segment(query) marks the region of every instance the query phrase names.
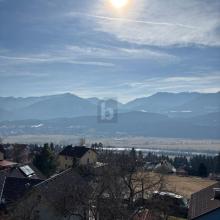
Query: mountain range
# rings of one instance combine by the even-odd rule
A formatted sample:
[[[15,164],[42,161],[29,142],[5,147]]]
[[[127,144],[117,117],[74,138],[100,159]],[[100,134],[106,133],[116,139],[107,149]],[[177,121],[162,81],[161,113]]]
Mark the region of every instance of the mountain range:
[[[97,113],[97,105],[103,100],[95,97],[86,99],[69,93],[64,94],[47,96],[22,98],[8,97],[0,97],[0,121],[7,120],[39,119],[48,119],[64,117],[74,117],[96,115]],[[148,97],[139,98],[124,104],[111,99],[110,106],[117,106],[119,112],[139,111],[164,114],[173,117],[180,117],[195,116],[220,111],[220,92],[216,93],[195,93],[197,92],[190,93],[186,92],[178,93],[174,93],[160,92]]]
[[[216,93],[190,93],[186,92],[178,93],[174,93],[160,92],[148,97],[139,98],[124,104],[112,99],[107,101],[108,106],[118,110],[117,120],[113,123],[100,123],[97,119],[97,114],[100,104],[103,100],[95,97],[91,98],[82,98],[72,94],[68,93],[56,95],[37,97],[20,98],[10,97],[0,97],[0,134],[5,135],[14,134],[47,133],[54,134],[58,133],[65,134],[86,134],[115,135],[119,134],[126,135],[138,135],[158,137],[201,138],[216,138],[220,139],[220,92]]]

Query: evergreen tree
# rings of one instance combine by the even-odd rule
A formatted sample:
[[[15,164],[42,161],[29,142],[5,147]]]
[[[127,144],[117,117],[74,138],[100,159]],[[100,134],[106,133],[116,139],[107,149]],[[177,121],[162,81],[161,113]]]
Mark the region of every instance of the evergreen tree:
[[[99,150],[103,150],[103,144],[100,142],[99,141],[98,148]]]
[[[216,173],[220,173],[220,151],[216,159],[216,167],[215,171]]]
[[[53,151],[54,153],[55,149],[53,142],[52,143],[51,141],[50,146],[51,151]]]
[[[203,163],[200,163],[198,170],[198,175],[202,177],[207,177],[208,173],[207,168]]]
[[[136,161],[137,157],[136,151],[133,147],[130,152],[130,156],[132,160]]]
[[[142,151],[138,151],[138,158],[139,160],[143,160],[143,155]]]
[[[36,155],[33,162],[36,167],[45,175],[48,177],[52,175],[56,170],[57,166],[57,163],[55,155],[51,148],[48,144],[44,144],[44,146],[39,154]]]

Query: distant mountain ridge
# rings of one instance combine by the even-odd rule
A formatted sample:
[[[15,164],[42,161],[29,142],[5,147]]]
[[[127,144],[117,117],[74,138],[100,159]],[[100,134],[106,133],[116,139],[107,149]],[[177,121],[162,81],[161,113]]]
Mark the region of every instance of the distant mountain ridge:
[[[210,113],[212,112],[216,112],[220,111],[220,92],[216,93],[195,93],[197,92],[189,93],[184,92],[180,93],[168,93],[157,93],[149,97],[137,99],[126,104],[125,107],[128,109],[159,113],[164,114],[175,117],[184,116],[193,116]]]
[[[186,102],[191,100],[199,96],[201,94],[199,93],[186,93],[188,92],[177,93],[159,92],[149,97],[147,97],[139,98],[127,103],[126,106],[129,108],[141,108],[146,109],[144,108],[149,108],[149,109],[153,107],[159,108],[159,107],[165,110],[166,109],[170,107],[172,107],[183,104]]]
[[[84,116],[93,116],[97,115],[97,107],[102,100],[103,100],[95,97],[91,98],[82,98],[70,93],[65,93],[65,94],[23,98],[5,97],[0,97],[0,121],[9,120],[39,119],[68,118]],[[139,98],[125,104],[123,104],[115,100],[111,99],[110,103],[118,108],[118,112],[122,113],[125,112],[138,111],[156,113],[162,114],[171,117],[191,117],[220,111],[220,92],[216,93],[208,93],[186,92],[176,93],[160,92],[148,97]]]
[[[45,119],[65,117],[74,117],[86,115],[95,115],[97,111],[97,107],[93,104],[85,99],[79,97],[69,93],[65,93],[65,94],[46,96],[39,97],[21,98],[5,97],[7,98],[0,97],[0,105],[5,111],[9,111],[14,114],[12,114],[6,118],[3,118],[0,111],[0,120],[11,120],[34,119]]]

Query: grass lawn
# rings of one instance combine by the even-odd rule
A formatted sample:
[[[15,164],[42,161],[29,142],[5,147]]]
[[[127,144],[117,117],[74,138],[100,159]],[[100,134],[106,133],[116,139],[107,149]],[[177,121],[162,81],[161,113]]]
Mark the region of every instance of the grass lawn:
[[[166,185],[169,191],[172,191],[184,196],[189,199],[192,193],[196,192],[213,184],[216,183],[216,182],[212,180],[195,177],[182,177],[173,175],[169,175],[165,177],[166,181]]]

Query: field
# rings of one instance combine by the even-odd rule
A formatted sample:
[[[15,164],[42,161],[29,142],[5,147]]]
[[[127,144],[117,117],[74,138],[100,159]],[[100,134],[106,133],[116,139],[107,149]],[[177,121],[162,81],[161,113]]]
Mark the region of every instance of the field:
[[[220,140],[200,140],[186,139],[168,138],[164,138],[130,137],[132,136],[124,137],[96,137],[86,136],[86,143],[89,144],[96,142],[102,142],[106,146],[113,146],[117,148],[127,148],[134,147],[141,150],[148,149],[162,149],[182,151],[189,151],[193,150],[199,153],[202,151],[212,151],[216,152],[220,151]],[[21,135],[17,136],[9,136],[2,138],[5,143],[9,142],[10,143],[37,143],[41,144],[47,142],[53,142],[57,144],[78,144],[81,136],[71,135]]]
[[[191,194],[198,191],[215,183],[215,181],[207,179],[205,179],[194,177],[183,177],[172,175],[170,175],[165,177],[168,190],[175,192],[178,194],[185,196],[186,198],[190,198]]]

